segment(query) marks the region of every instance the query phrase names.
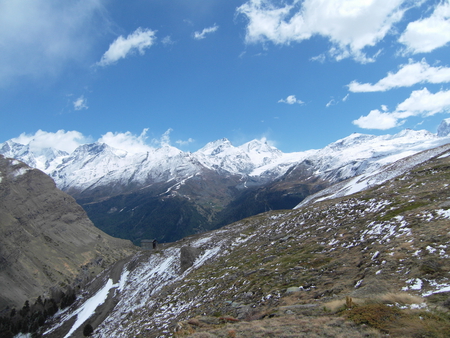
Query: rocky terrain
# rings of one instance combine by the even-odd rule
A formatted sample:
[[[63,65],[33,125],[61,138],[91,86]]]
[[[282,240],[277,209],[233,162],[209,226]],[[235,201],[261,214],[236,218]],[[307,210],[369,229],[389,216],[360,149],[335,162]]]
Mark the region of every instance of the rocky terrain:
[[[10,307],[21,308],[27,300],[34,302],[38,296],[49,299],[59,290],[65,290],[67,286],[81,285],[114,262],[135,252],[132,244],[128,241],[113,238],[95,227],[88,218],[85,212],[72,197],[59,190],[52,179],[39,170],[32,168],[17,160],[0,156],[0,310]]]
[[[87,287],[71,309],[56,316],[42,331],[44,337],[81,337],[83,328],[88,323],[94,327],[93,337],[326,337],[448,337],[450,333],[450,191],[450,145],[439,147],[435,152],[420,153],[397,163],[395,174],[389,175],[393,167],[386,167],[384,178],[373,184],[358,184],[363,177],[349,179],[340,185],[354,188],[340,195],[331,193],[304,204],[293,210],[271,211],[242,220],[211,232],[191,236],[152,251],[142,251],[125,264],[120,274],[109,275],[107,271]]]

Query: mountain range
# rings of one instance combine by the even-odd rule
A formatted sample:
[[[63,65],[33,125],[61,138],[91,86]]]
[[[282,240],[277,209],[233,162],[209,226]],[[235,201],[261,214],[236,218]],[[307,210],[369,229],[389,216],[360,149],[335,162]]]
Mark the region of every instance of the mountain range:
[[[237,220],[269,210],[293,208],[309,196],[339,182],[363,173],[367,175],[375,172],[384,166],[424,150],[433,148],[449,142],[450,122],[448,118],[439,126],[437,135],[426,131],[403,130],[399,134],[376,136],[356,133],[330,144],[322,149],[291,153],[284,153],[262,140],[254,140],[237,147],[233,146],[229,140],[223,139],[211,142],[194,153],[184,152],[167,144],[145,152],[135,153],[115,148],[103,143],[82,144],[70,154],[53,148],[35,149],[29,144],[20,144],[10,140],[0,144],[0,154],[20,160],[48,174],[60,189],[74,197],[97,227],[111,235],[132,240],[137,245],[143,239],[154,238],[161,242],[170,242],[191,234],[217,228]]]

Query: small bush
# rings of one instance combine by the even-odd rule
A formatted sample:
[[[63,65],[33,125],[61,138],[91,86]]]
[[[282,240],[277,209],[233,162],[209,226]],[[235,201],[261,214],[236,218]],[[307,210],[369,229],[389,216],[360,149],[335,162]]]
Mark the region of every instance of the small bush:
[[[346,312],[346,317],[351,320],[357,324],[365,324],[370,326],[384,331],[388,331],[387,329],[389,324],[401,315],[401,310],[394,306],[389,306],[382,304],[377,303],[373,303],[359,306],[355,306]]]

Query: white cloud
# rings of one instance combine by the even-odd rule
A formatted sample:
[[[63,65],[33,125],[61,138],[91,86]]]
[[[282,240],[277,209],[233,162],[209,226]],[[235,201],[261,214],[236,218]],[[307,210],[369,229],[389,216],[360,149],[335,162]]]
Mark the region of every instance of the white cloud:
[[[165,146],[169,146],[171,142],[170,139],[170,133],[174,130],[170,128],[161,136],[162,137],[158,140],[154,140],[152,141],[156,144],[160,144],[158,145],[162,147]]]
[[[80,132],[76,131],[70,131],[58,130],[56,133],[39,130],[34,134],[30,134],[22,133],[19,137],[11,139],[15,142],[26,145],[29,144],[32,151],[38,152],[46,148],[55,148],[59,150],[65,151],[70,153],[74,150],[80,145],[87,142],[89,139],[84,136]]]
[[[344,102],[346,102],[348,99],[350,94],[348,94],[341,100]]]
[[[87,99],[85,99],[83,95],[76,99],[77,100],[73,101],[74,109],[77,110],[88,109],[87,103]]]
[[[316,61],[320,63],[324,63],[326,59],[326,58],[325,54],[320,54],[320,55],[313,57],[310,58],[311,61]]]
[[[172,39],[171,36],[167,36],[163,38],[161,42],[166,46],[169,45],[173,45],[175,43]]]
[[[219,27],[215,24],[214,26],[206,28],[203,29],[202,32],[197,32],[199,31],[194,32],[194,39],[200,40],[205,38],[207,34],[209,34],[217,31]]]
[[[335,100],[333,99],[331,99],[326,105],[327,108],[333,105],[337,104]]]
[[[397,118],[390,113],[382,112],[378,110],[373,110],[366,116],[362,116],[358,119],[353,121],[353,125],[354,124],[361,128],[366,129],[379,129],[384,130],[392,128],[398,126],[399,122]]]
[[[416,115],[429,116],[437,114],[435,113],[450,112],[450,90],[442,90],[434,94],[429,92],[427,88],[421,90],[413,91],[409,98],[404,101],[397,106],[396,112],[400,118],[405,118],[411,116],[418,116]]]
[[[12,1],[0,0],[0,45],[2,49],[0,56],[0,86],[8,85],[23,77],[39,80],[57,77],[66,65],[75,63],[82,64],[89,55],[101,35],[109,24],[108,20],[104,14],[105,10],[103,6],[104,0],[84,0],[62,1],[34,0],[16,0]]]
[[[140,135],[135,135],[128,131],[124,133],[116,132],[108,132],[98,139],[98,142],[105,143],[114,148],[124,150],[130,153],[137,153],[151,151],[153,148],[146,143],[147,137],[148,128],[145,128]]]
[[[386,91],[398,87],[408,87],[420,83],[441,83],[450,82],[450,67],[433,67],[428,64],[424,58],[422,61],[414,63],[410,62],[409,64],[401,65],[397,73],[393,73],[389,72],[387,76],[379,81],[375,84],[365,83],[362,84],[355,81],[351,82],[348,86],[351,92],[369,92]]]
[[[286,103],[291,105],[294,104],[304,104],[304,102],[299,99],[297,99],[295,95],[290,95],[285,99],[281,99],[277,102],[280,103]]]
[[[137,50],[141,55],[145,54],[145,50],[153,45],[156,39],[155,35],[156,31],[153,31],[149,29],[143,29],[139,27],[138,29],[126,37],[120,36],[110,45],[108,50],[104,54],[101,59],[97,64],[101,66],[107,66],[115,63],[120,59],[125,58],[129,55],[133,53]]]
[[[394,24],[402,19],[404,11],[401,7],[405,0],[368,0],[364,1],[356,0],[306,0],[302,2],[296,0],[292,0],[288,3],[271,0],[250,0],[237,8],[237,13],[245,15],[248,19],[246,38],[246,43],[256,43],[270,41],[276,44],[289,44],[293,42],[300,42],[315,35],[320,35],[326,37],[333,43],[333,47],[329,50],[330,55],[339,60],[348,57],[352,57],[360,62],[368,62],[373,61],[375,57],[367,57],[363,51],[365,47],[374,46],[388,34]],[[316,58],[320,61],[323,58]]]
[[[413,91],[408,99],[399,104],[393,112],[388,112],[387,106],[382,106],[383,113],[378,110],[373,110],[366,116],[362,116],[358,119],[353,121],[353,124],[365,129],[389,129],[400,125],[404,123],[406,118],[413,116],[430,116],[439,113],[450,113],[450,90],[442,90],[434,94],[430,92],[425,88],[421,90]]]
[[[427,53],[445,45],[450,41],[450,2],[444,1],[437,5],[430,17],[412,22],[409,23],[406,29],[400,37],[398,41],[406,46],[406,52],[415,54],[420,53]]]
[[[187,145],[194,142],[194,139],[190,138],[187,138],[189,139],[184,141],[182,140],[178,140],[174,143],[176,143],[181,146]]]

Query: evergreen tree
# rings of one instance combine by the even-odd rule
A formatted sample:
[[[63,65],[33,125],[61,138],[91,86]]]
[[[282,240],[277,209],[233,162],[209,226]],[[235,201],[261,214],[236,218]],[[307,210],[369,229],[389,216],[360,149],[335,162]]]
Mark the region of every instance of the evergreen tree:
[[[83,330],[83,334],[86,338],[87,337],[91,336],[94,331],[94,330],[91,324],[87,323],[89,324],[86,324]]]

